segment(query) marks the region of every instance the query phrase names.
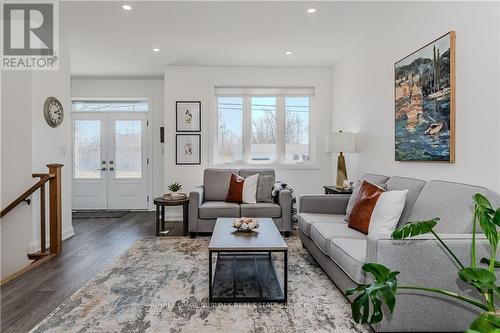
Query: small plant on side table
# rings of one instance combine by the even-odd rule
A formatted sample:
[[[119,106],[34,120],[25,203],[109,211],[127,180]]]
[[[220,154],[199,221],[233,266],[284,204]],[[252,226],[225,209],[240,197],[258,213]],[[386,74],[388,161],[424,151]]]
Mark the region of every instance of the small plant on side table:
[[[471,323],[467,333],[500,333],[500,309],[496,309],[494,300],[500,295],[500,288],[496,283],[495,268],[500,267],[500,262],[496,261],[497,248],[500,240],[500,235],[497,228],[500,227],[500,208],[494,210],[487,198],[480,194],[476,194],[473,198],[475,204],[472,230],[471,261],[470,267],[465,267],[462,263],[440,237],[432,230],[438,222],[439,218],[423,221],[409,223],[398,228],[392,233],[391,237],[396,240],[402,240],[415,236],[430,233],[441,243],[443,247],[451,256],[457,265],[459,278],[476,289],[482,297],[478,299],[456,293],[457,292],[422,286],[406,286],[398,285],[397,276],[400,272],[391,270],[383,265],[375,263],[367,263],[362,266],[364,271],[373,275],[375,282],[368,284],[361,284],[356,287],[346,291],[346,296],[358,294],[351,306],[353,318],[357,323],[367,324],[375,324],[382,321],[383,315],[381,307],[384,302],[392,314],[396,304],[396,293],[400,290],[419,290],[439,294],[465,302],[474,306],[482,311],[478,317]],[[488,269],[477,266],[476,251],[476,226],[478,222],[489,243],[490,247],[490,258],[481,258],[480,263],[487,265]]]
[[[176,192],[180,191],[182,189],[182,185],[180,183],[176,182],[172,183],[168,186],[168,188],[170,191],[175,193]]]

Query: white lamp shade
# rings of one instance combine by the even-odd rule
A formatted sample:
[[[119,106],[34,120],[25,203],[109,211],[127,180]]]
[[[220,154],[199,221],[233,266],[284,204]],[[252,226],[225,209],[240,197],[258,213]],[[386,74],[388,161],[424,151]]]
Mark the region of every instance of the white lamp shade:
[[[339,132],[334,133],[329,133],[326,138],[326,152],[356,152],[356,133]]]

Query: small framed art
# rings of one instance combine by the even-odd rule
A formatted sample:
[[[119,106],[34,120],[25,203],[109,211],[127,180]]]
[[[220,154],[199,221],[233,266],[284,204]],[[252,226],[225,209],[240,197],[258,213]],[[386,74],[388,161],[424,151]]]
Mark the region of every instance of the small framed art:
[[[176,165],[197,165],[201,164],[201,134],[176,134]]]
[[[176,101],[176,132],[201,132],[201,101]]]

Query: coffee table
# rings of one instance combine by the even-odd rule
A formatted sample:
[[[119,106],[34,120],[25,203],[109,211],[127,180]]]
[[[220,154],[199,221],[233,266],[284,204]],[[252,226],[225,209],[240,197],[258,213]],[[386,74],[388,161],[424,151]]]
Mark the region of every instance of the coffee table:
[[[271,218],[259,218],[259,228],[251,232],[241,232],[230,226],[234,218],[218,218],[208,247],[209,253],[209,302],[287,302],[288,254],[288,247]],[[273,253],[281,253],[283,257],[283,282],[279,281],[274,262]],[[214,255],[216,260],[214,273],[213,268]]]

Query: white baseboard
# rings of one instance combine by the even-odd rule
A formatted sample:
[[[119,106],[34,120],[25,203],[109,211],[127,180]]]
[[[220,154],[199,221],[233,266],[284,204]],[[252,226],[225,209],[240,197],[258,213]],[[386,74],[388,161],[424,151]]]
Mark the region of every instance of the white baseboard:
[[[63,228],[62,235],[62,239],[63,241],[70,238],[75,235],[72,225],[64,227]],[[39,251],[41,246],[41,242],[39,238],[30,242],[29,247],[29,253],[33,253]],[[46,243],[48,246],[49,242],[49,235],[47,235]]]

